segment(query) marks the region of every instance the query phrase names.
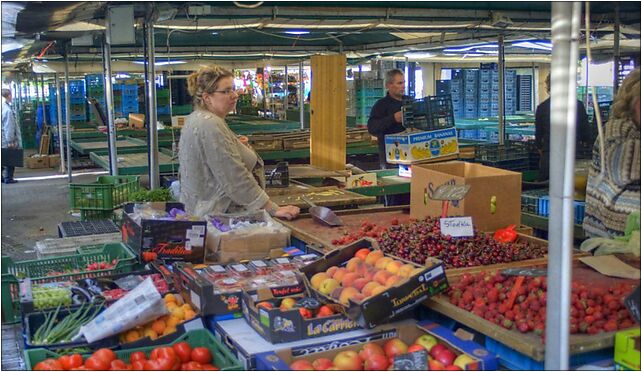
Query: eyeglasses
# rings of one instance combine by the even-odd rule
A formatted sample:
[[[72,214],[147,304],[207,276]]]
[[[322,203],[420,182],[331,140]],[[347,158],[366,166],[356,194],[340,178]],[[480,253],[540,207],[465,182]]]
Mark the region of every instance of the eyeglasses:
[[[215,93],[220,93],[225,95],[229,95],[234,93],[238,94],[237,90],[236,89],[228,88],[229,89],[221,90],[216,90],[212,92]]]

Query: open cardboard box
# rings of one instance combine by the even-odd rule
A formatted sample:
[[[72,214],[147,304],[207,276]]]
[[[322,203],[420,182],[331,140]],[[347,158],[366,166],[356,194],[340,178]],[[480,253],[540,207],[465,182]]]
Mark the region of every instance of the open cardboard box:
[[[307,338],[320,337],[352,330],[359,327],[357,323],[345,317],[342,313],[339,305],[330,304],[334,311],[334,315],[323,317],[304,318],[298,308],[294,308],[282,311],[279,307],[284,298],[293,298],[297,301],[306,297],[301,295],[279,298],[275,298],[269,289],[263,288],[258,290],[254,296],[246,292],[243,292],[242,308],[244,317],[248,323],[258,334],[271,343],[279,343],[296,341]],[[257,304],[265,301],[269,302],[274,308],[269,309],[257,306]]]
[[[441,216],[442,206],[442,201],[431,199],[432,193],[444,184],[465,185],[471,185],[470,189],[464,199],[448,203],[448,216],[471,216],[475,227],[481,231],[494,231],[500,228],[504,228],[512,224],[519,226],[521,221],[521,173],[514,172],[473,163],[458,161],[440,163],[413,165],[412,172],[410,213],[413,218],[421,219],[427,216],[436,217]]]
[[[496,355],[492,355],[485,349],[473,341],[461,339],[454,333],[448,329],[430,321],[416,323],[405,322],[398,324],[395,333],[391,333],[388,337],[356,343],[346,343],[346,346],[336,349],[324,350],[314,353],[298,353],[294,355],[292,349],[283,349],[256,355],[258,368],[269,370],[290,370],[290,364],[297,360],[305,359],[311,362],[319,358],[327,358],[332,360],[337,353],[350,350],[357,352],[368,342],[373,342],[382,346],[390,339],[397,337],[409,346],[419,337],[425,334],[429,334],[436,338],[439,342],[458,355],[465,353],[476,361],[466,365],[466,370],[498,370],[498,359]]]
[[[370,328],[397,320],[430,297],[447,289],[448,284],[443,263],[437,259],[429,258],[424,267],[396,257],[389,256],[397,260],[412,265],[419,269],[417,273],[391,286],[381,293],[366,298],[358,303],[351,299],[345,309],[347,316],[358,323],[361,327]],[[305,276],[306,284],[313,294],[323,302],[330,303],[336,303],[335,299],[312,288],[310,281],[315,274],[324,271],[333,266],[344,266],[355,254],[361,248],[379,249],[377,242],[371,239],[364,238],[342,248],[336,249],[328,253],[318,260],[300,269]]]

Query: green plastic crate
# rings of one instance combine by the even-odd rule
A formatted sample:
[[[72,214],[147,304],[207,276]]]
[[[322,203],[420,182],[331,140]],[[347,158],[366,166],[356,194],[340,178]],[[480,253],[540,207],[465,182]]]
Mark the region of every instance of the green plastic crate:
[[[197,347],[207,347],[210,351],[213,357],[213,364],[221,370],[226,371],[238,371],[243,370],[240,362],[234,356],[230,350],[213,336],[209,330],[205,329],[199,329],[190,331],[178,338],[173,343],[164,346],[170,346],[176,343],[184,341],[188,342],[192,348]],[[28,349],[24,351],[25,359],[25,368],[31,371],[36,364],[49,358],[57,358],[61,355],[39,347],[38,349]],[[126,349],[127,350],[116,350],[115,352],[118,358],[124,361],[128,361],[131,354],[135,352],[142,351],[149,357],[150,352],[154,349],[162,346],[150,346],[150,347]],[[91,354],[86,354],[82,356],[85,360]]]
[[[98,220],[105,220],[103,219],[114,220],[114,215],[113,210],[92,210],[80,209],[80,215],[81,221]]]
[[[102,249],[98,248],[86,249],[87,253],[36,260],[14,262],[11,258],[6,256],[2,257],[1,297],[2,319],[3,323],[12,323],[19,322],[21,316],[19,283],[22,279],[30,278],[34,284],[50,282],[77,280],[85,278],[106,276],[115,274],[131,272],[137,260],[136,255],[123,243],[111,243],[102,245]],[[110,269],[91,271],[82,271],[88,264],[105,261],[111,262],[115,259],[119,260],[114,267]],[[48,276],[50,271],[61,271],[65,269],[78,270],[79,272]]]
[[[125,204],[130,200],[129,196],[140,188],[138,176],[99,176],[96,183],[88,184],[69,184],[70,209],[75,209],[100,211],[112,210]]]

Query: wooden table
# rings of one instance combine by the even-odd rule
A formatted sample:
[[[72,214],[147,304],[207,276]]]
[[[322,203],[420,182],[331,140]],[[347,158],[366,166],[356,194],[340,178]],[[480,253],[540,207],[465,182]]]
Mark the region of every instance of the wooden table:
[[[304,196],[315,204],[332,208],[343,208],[376,203],[376,198],[362,195],[346,190],[340,189],[336,187],[310,187],[291,185],[292,186],[277,195],[273,190],[270,199],[274,202],[280,205],[294,205],[306,211],[310,206],[300,197]]]

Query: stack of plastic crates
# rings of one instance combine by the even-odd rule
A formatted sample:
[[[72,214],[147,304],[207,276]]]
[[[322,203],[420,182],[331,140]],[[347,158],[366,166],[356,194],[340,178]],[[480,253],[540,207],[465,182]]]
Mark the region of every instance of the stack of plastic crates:
[[[114,86],[114,90],[118,92],[118,102],[114,104],[115,112],[115,117],[122,117],[127,118],[130,113],[138,113],[139,109],[138,100],[138,86],[135,84],[119,84]],[[116,100],[116,93],[115,96],[115,102]]]
[[[574,201],[574,223],[579,225],[583,223],[585,212],[585,201]],[[538,202],[538,215],[548,217],[550,213],[550,200],[548,195],[541,197]]]
[[[515,171],[520,171],[529,170],[530,164],[528,149],[527,144],[523,142],[507,142],[503,145],[495,144],[486,144],[477,146],[475,152],[475,162],[485,165],[498,168]]]
[[[111,243],[102,245],[92,246],[91,250],[81,251],[73,255],[35,260],[15,262],[9,257],[5,256],[2,259],[1,300],[3,322],[8,323],[19,322],[21,317],[20,294],[20,283],[25,279],[30,279],[33,284],[77,280],[85,278],[101,277],[115,274],[131,272],[133,267],[136,263],[136,256],[124,243]],[[86,269],[89,264],[101,262],[115,262],[115,266],[107,269],[90,271]]]
[[[539,210],[540,198],[544,196],[548,196],[548,189],[534,189],[532,190],[523,191],[521,197],[521,208],[522,212],[539,215]]]
[[[452,102],[451,96],[447,95],[441,96],[429,96],[415,100],[404,105],[403,114],[403,122],[405,127],[410,127],[422,130],[430,131],[454,127],[455,125]]]
[[[70,200],[70,208],[74,210],[80,210],[81,220],[83,221],[101,219],[112,219],[114,209],[118,208],[130,201],[131,194],[139,190],[139,176],[99,176],[96,183],[88,184],[70,184],[69,194]]]
[[[170,89],[159,89],[156,91],[157,97],[157,114],[160,115],[169,115],[170,113],[169,90]]]
[[[75,123],[84,123],[86,120],[86,105],[85,84],[85,80],[69,80],[70,92],[70,122]],[[51,125],[58,125],[57,104],[57,94],[54,83],[49,85],[49,103],[50,101],[49,114]],[[62,112],[62,117],[63,123],[66,122],[66,98],[64,86],[60,86],[59,94],[61,98]]]
[[[384,85],[383,80],[379,79],[357,79],[355,82],[355,106],[356,120],[357,124],[367,124],[368,119],[372,108],[377,101],[385,96]]]

